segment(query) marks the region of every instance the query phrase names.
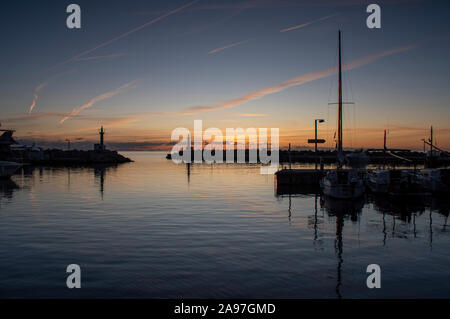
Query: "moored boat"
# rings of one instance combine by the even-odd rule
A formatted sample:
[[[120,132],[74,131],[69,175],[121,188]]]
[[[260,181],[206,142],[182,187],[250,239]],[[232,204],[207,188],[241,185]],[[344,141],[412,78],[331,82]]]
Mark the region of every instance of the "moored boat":
[[[360,197],[364,194],[364,183],[357,170],[338,169],[336,170],[329,171],[321,181],[320,184],[324,195],[339,199],[352,199]]]
[[[4,161],[0,161],[0,178],[3,179],[7,179],[11,177],[21,166],[21,164],[13,162]]]
[[[419,176],[420,176],[423,188],[427,191],[438,194],[450,194],[450,169],[439,168],[437,169],[423,169],[419,171]]]
[[[387,170],[381,169],[375,169],[377,170],[368,171],[367,176],[367,184],[371,192],[393,195],[417,195],[426,194],[427,192],[424,188],[421,176],[415,170],[399,169],[391,169]]]
[[[334,198],[341,199],[352,199],[360,197],[364,194],[365,187],[362,178],[357,169],[344,169],[342,168],[345,158],[343,151],[343,115],[342,108],[343,104],[342,99],[342,72],[341,49],[341,32],[339,31],[338,41],[339,45],[338,64],[338,129],[337,140],[338,156],[337,160],[338,164],[337,169],[328,171],[324,177],[320,180],[320,185],[324,195]]]

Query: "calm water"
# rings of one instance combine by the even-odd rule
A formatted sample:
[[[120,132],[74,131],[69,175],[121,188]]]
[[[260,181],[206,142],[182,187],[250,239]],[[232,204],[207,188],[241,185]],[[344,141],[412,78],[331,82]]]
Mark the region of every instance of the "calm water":
[[[138,153],[127,153],[135,162],[115,167],[103,168],[45,168],[29,169],[0,185],[0,297],[101,297],[220,298],[224,297],[279,298],[361,298],[450,297],[450,233],[447,220],[450,205],[446,200],[417,199],[401,203],[372,198],[353,203],[326,201],[314,195],[277,196],[274,176],[260,175],[257,165],[193,165],[189,168],[166,160],[163,153]],[[66,266],[73,263],[80,264],[82,271],[82,289],[66,289]],[[366,287],[366,266],[373,263],[381,265],[383,287],[371,290]]]

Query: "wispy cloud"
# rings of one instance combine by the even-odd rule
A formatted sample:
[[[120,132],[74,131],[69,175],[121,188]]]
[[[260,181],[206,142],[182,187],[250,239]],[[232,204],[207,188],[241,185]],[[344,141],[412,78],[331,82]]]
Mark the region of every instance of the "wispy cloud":
[[[47,69],[47,71],[52,69],[66,64],[75,61],[80,58],[97,50],[119,40],[126,37],[151,25],[161,20],[182,10],[191,6],[200,0],[195,0],[182,6],[168,12],[156,18],[151,20],[144,24],[135,28],[116,37],[100,44],[75,56],[56,65]]]
[[[78,113],[85,109],[92,107],[94,104],[101,101],[112,97],[122,92],[123,91],[136,85],[137,81],[137,80],[127,83],[120,87],[114,90],[100,95],[92,99],[88,102],[82,105],[77,107],[68,115],[63,118],[60,122],[61,124],[63,123],[70,118],[74,116],[78,115]]]
[[[229,9],[247,8],[262,9],[280,8],[313,7],[317,7],[356,6],[367,5],[374,2],[371,0],[338,0],[340,1],[332,0],[290,0],[248,0],[237,2],[227,0],[229,1],[213,2],[211,1],[202,5],[197,6],[194,10],[206,10]],[[378,0],[377,4],[404,4],[421,2],[427,0]]]
[[[31,122],[37,120],[55,118],[60,118],[68,115],[68,113],[58,112],[53,112],[49,113],[41,112],[43,113],[36,112],[38,113],[26,114],[22,114],[12,115],[4,117],[3,118],[5,121],[14,123]]]
[[[298,25],[290,27],[280,30],[280,32],[287,32],[303,28],[315,23],[326,20],[337,15],[338,14],[333,14],[315,20]]]
[[[48,82],[43,82],[36,87],[33,95],[33,99],[32,104],[31,104],[29,109],[29,113],[31,113],[36,105],[37,101],[39,97],[39,92],[48,85]]]
[[[268,114],[260,113],[239,113],[241,114],[236,114],[236,116],[243,117],[264,117],[268,116]]]
[[[249,39],[234,43],[218,48],[214,49],[208,52],[209,55],[214,54],[229,48],[231,48],[238,45],[246,43],[250,41],[250,39]]]
[[[106,59],[118,57],[122,56],[125,54],[116,53],[114,54],[100,56],[82,57],[77,58],[73,60],[74,62],[77,61],[88,61],[93,60]]]
[[[337,67],[304,74],[268,87],[253,92],[238,98],[230,100],[215,106],[197,106],[188,108],[178,114],[189,115],[202,112],[231,108],[252,100],[260,99],[267,95],[277,93],[291,87],[301,85],[316,80],[330,76],[337,72]],[[343,70],[349,70],[369,64],[381,58],[415,48],[415,45],[410,45],[380,52],[350,62],[343,65]]]

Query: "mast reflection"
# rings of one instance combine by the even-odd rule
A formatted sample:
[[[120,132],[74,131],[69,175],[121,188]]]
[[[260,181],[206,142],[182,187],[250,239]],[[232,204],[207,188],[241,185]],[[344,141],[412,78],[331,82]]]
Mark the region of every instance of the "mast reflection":
[[[325,208],[329,216],[335,217],[336,223],[336,232],[334,244],[335,252],[337,259],[337,281],[335,290],[338,298],[341,299],[342,297],[341,289],[343,280],[342,275],[342,270],[344,261],[343,256],[343,249],[344,245],[343,238],[343,232],[345,220],[349,217],[352,222],[358,221],[358,217],[361,213],[364,205],[364,199],[362,198],[354,200],[338,200],[325,196],[321,196],[321,207]]]
[[[96,165],[93,167],[94,171],[95,182],[98,184],[99,190],[100,195],[102,200],[104,199],[105,185],[106,176],[113,170],[113,171],[117,169],[118,165],[116,164],[104,164],[102,165]]]

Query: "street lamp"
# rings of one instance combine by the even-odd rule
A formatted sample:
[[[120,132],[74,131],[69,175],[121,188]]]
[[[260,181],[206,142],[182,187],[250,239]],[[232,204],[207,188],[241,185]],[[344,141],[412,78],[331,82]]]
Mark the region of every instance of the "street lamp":
[[[315,119],[315,169],[317,170],[318,159],[317,157],[318,145],[317,147],[318,142],[317,135],[317,123],[323,123],[326,121],[323,119]]]

